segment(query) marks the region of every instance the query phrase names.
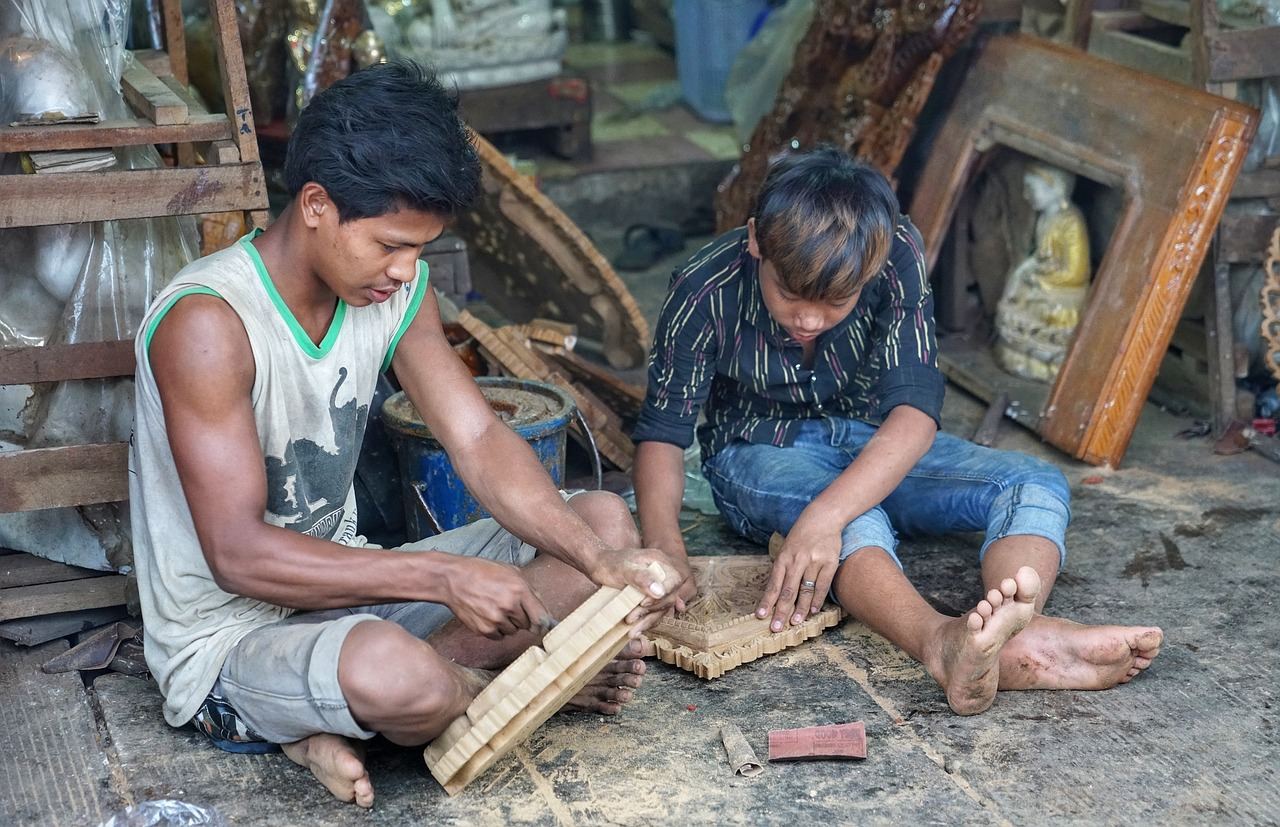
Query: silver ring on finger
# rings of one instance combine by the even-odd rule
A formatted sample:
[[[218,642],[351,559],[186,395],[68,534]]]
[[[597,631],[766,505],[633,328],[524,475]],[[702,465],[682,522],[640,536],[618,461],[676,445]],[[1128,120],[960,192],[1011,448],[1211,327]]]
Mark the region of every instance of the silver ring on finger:
[[[800,591],[816,591],[816,582],[811,580],[805,580],[801,582]]]

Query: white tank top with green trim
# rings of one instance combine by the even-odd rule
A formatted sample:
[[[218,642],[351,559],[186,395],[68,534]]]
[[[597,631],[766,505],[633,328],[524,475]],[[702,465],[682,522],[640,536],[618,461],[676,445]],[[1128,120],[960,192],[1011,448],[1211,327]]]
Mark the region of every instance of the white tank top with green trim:
[[[136,571],[145,626],[146,659],[165,697],[165,717],[172,726],[187,724],[212,687],[229,652],[247,632],[288,616],[293,610],[222,591],[215,583],[201,549],[169,445],[162,406],[148,359],[149,342],[163,316],[183,297],[197,293],[219,295],[238,314],[248,336],[256,368],[251,400],[265,466],[268,494],[265,522],[347,545],[364,545],[357,533],[353,479],[358,455],[378,376],[390,363],[396,344],[415,315],[427,288],[426,264],[420,262],[418,277],[384,303],[356,308],[339,301],[329,330],[318,346],[308,337],[276,290],[249,236],[231,247],[187,265],[151,304],[135,343],[137,366],[135,431],[130,454],[130,506]]]

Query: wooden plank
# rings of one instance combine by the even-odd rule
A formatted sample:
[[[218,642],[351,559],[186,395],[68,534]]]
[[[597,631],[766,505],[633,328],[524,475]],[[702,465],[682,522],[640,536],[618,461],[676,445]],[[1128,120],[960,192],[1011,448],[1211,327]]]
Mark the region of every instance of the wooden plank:
[[[164,20],[164,32],[166,49],[170,62],[171,74],[182,84],[189,84],[186,43],[181,0],[162,0]]]
[[[585,79],[563,76],[550,81],[544,80],[495,88],[459,91],[459,110],[462,117],[472,129],[482,134],[546,128],[573,124],[580,110],[590,111],[589,96],[583,100],[552,93],[553,84],[571,81],[586,84]]]
[[[101,577],[65,582],[34,585],[0,590],[0,621],[4,621],[83,609],[93,609],[124,605],[127,578],[122,575],[111,574]]]
[[[127,470],[128,444],[122,443],[93,444],[0,453],[0,513],[124,501],[128,495]]]
[[[1241,173],[1231,193],[1232,199],[1245,198],[1266,198],[1280,196],[1280,169],[1272,169],[1263,168]]]
[[[1193,79],[1193,66],[1191,56],[1184,50],[1125,31],[1097,29],[1095,17],[1095,27],[1090,36],[1089,53],[1149,74],[1189,86]]]
[[[138,61],[130,61],[124,70],[121,79],[121,91],[125,100],[133,110],[158,125],[169,125],[188,123],[190,115],[187,105],[170,88]]]
[[[230,140],[223,140],[208,144],[203,147],[201,153],[206,163],[221,165],[241,163],[239,149],[235,142]]]
[[[98,124],[71,124],[46,126],[0,127],[0,153],[23,151],[38,151],[148,145],[153,144],[212,141],[231,138],[234,134],[230,121],[224,114],[191,114],[188,123],[158,126],[143,118],[104,121]]]
[[[237,142],[242,160],[247,163],[259,162],[259,153],[243,55],[233,0],[213,0],[212,10],[213,36],[218,64],[223,84],[225,111],[231,116],[235,131],[232,136]],[[207,213],[214,210],[201,210]],[[262,203],[265,208],[265,197]]]
[[[76,194],[75,198],[50,197],[48,176],[24,175],[0,176],[0,227],[32,226],[219,212],[247,209],[267,209],[266,188],[262,167],[256,162],[237,165],[59,174],[57,178],[58,192]]]
[[[163,79],[167,76],[172,76],[173,72],[171,61],[167,52],[157,49],[139,49],[131,52],[135,60],[140,63],[159,78]]]
[[[80,379],[105,378],[134,375],[135,359],[132,339],[116,341],[16,348],[0,348],[0,386]]]
[[[1220,260],[1232,263],[1261,263],[1265,259],[1267,247],[1271,236],[1280,220],[1280,214],[1229,214],[1223,216],[1219,228]]]
[[[0,589],[39,584],[61,582],[103,576],[109,573],[68,565],[27,554],[14,554],[0,558]]]
[[[1221,82],[1270,77],[1280,75],[1280,25],[1246,29],[1227,29],[1205,34],[1205,45],[1208,69],[1208,82]]]
[[[31,646],[92,629],[127,617],[124,607],[107,607],[103,608],[56,613],[35,618],[29,618],[0,622],[0,637],[23,646]]]
[[[1186,0],[1140,0],[1139,7],[1141,13],[1151,18],[1174,25],[1191,28],[1191,4]]]

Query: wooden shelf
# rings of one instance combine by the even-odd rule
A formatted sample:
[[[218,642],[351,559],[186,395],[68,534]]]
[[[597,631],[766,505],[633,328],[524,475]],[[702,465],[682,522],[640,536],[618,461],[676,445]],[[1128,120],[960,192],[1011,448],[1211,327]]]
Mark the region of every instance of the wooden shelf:
[[[56,126],[11,126],[0,128],[0,153],[120,147],[172,143],[195,143],[235,138],[235,131],[226,115],[205,113],[191,114],[188,123],[163,126],[159,126],[144,118],[138,118],[108,121],[97,124],[72,124]]]

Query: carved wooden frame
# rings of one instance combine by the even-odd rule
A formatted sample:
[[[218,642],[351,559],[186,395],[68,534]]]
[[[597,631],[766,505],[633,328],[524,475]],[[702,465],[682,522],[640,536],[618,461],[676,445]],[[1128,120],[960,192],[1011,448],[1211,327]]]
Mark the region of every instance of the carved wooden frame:
[[[925,238],[929,267],[936,261],[959,200],[984,152],[1002,144],[1122,191],[1126,203],[1094,278],[1088,303],[1055,382],[1044,395],[1009,376],[1009,391],[1025,415],[1019,419],[1050,443],[1077,458],[1093,464],[1117,465],[1122,457],[1257,126],[1257,112],[1241,104],[1169,82],[1034,37],[1014,36],[991,39],[969,74],[934,145],[912,203],[911,216]],[[950,356],[944,339],[941,360],[949,376],[964,375],[966,367]],[[981,379],[962,383],[981,395]]]

